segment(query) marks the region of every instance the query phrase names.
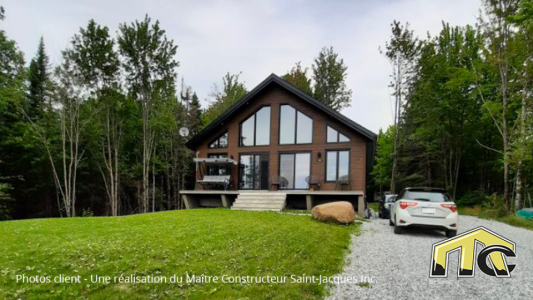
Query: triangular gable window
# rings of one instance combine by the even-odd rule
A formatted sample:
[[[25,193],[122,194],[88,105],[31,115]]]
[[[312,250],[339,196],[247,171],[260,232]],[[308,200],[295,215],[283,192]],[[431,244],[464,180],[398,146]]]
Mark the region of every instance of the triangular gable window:
[[[341,133],[335,129],[329,126],[327,126],[327,143],[336,143],[349,142],[350,140],[347,136]]]

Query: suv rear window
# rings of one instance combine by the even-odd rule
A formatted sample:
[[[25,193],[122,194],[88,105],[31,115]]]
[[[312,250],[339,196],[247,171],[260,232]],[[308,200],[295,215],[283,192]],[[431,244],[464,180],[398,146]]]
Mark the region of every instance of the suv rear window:
[[[434,202],[451,202],[450,198],[447,194],[438,192],[413,191],[405,191],[402,197],[401,196],[402,199],[413,200],[425,201]]]

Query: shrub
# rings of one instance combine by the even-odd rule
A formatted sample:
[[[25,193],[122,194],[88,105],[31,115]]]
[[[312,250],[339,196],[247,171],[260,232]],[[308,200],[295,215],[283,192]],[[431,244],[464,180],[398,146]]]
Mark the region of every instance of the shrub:
[[[475,191],[470,191],[464,195],[457,201],[457,205],[460,206],[465,207],[469,207],[479,205],[483,205],[487,200],[487,195],[482,191],[477,190]]]

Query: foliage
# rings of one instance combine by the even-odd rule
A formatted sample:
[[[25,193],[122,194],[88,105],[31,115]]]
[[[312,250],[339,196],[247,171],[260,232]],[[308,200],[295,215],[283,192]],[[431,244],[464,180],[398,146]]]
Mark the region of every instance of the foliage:
[[[392,165],[394,145],[394,127],[391,126],[384,132],[380,130],[378,136],[376,153],[376,157],[374,167],[372,173],[372,177],[374,182],[376,186],[381,187],[380,189],[383,193],[382,187],[384,186],[388,187],[390,184]]]
[[[351,101],[352,91],[346,85],[347,71],[347,67],[344,63],[344,60],[338,58],[338,54],[334,52],[333,47],[328,48],[323,48],[316,59],[315,57],[313,66],[314,94],[314,98],[335,110],[340,110],[351,105]]]
[[[297,62],[295,66],[286,74],[282,76],[283,79],[296,87],[303,92],[310,96],[313,96],[313,91],[311,85],[311,79],[307,77],[307,68],[304,69],[301,65],[301,62]]]
[[[211,101],[209,108],[203,113],[203,126],[207,126],[233,105],[244,96],[248,93],[244,83],[239,81],[240,74],[232,74],[228,73],[222,77],[223,83],[222,91],[220,91],[217,85],[214,85],[210,95]]]
[[[7,220],[11,219],[12,213],[12,203],[13,199],[11,197],[9,193],[12,188],[9,184],[5,183],[0,183],[0,221]],[[0,180],[2,179],[0,176]]]
[[[76,298],[109,299],[116,298],[145,299],[160,296],[164,298],[211,299],[245,298],[256,299],[272,298],[281,299],[323,299],[327,285],[315,283],[291,283],[289,278],[284,284],[251,284],[211,283],[194,284],[180,283],[139,284],[119,283],[90,283],[90,275],[96,275],[113,277],[134,275],[139,276],[183,276],[190,275],[223,276],[289,276],[293,274],[299,276],[332,276],[342,271],[344,255],[349,249],[351,233],[358,233],[358,225],[334,225],[317,222],[310,217],[268,212],[250,212],[221,209],[204,209],[200,210],[177,211],[122,217],[56,219],[0,222],[0,298],[36,298],[45,295],[50,298]],[[16,283],[15,275],[37,276],[78,275],[89,280],[81,284],[66,284],[55,283],[26,285],[21,292],[21,285]],[[28,240],[40,247],[27,247]]]
[[[37,53],[35,58],[31,60],[28,72],[29,89],[28,98],[28,109],[30,117],[40,117],[36,114],[43,111],[46,105],[49,104],[50,99],[51,81],[51,75],[49,69],[49,59],[45,49],[44,39],[41,37],[38,48]]]
[[[518,30],[507,31],[505,46],[501,46],[500,26],[510,26],[493,19],[503,15],[501,10],[492,11],[485,7],[491,24],[482,23],[477,27],[452,27],[445,23],[437,36],[428,35],[426,39],[418,41],[413,38],[414,34],[397,22],[393,23],[391,41],[387,43],[385,54],[393,66],[392,83],[397,129],[392,154],[392,163],[382,163],[383,157],[381,149],[388,149],[391,141],[379,139],[374,176],[375,183],[389,184],[385,175],[390,172],[391,188],[397,191],[406,186],[433,186],[446,188],[454,198],[466,204],[481,204],[485,194],[501,193],[505,194],[509,184],[514,181],[517,203],[531,193],[531,182],[533,178],[531,156],[532,115],[529,108],[531,91],[530,74],[531,48],[526,35]],[[504,20],[513,15],[514,10],[510,8],[505,12]],[[502,205],[510,209],[509,201],[506,197]]]

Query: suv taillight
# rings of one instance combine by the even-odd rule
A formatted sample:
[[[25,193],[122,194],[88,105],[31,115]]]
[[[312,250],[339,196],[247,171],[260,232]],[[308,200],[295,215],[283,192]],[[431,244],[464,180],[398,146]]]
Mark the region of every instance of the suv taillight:
[[[417,202],[405,202],[401,201],[400,204],[401,209],[406,209],[408,207],[413,207],[417,206]]]
[[[457,208],[455,204],[447,204],[443,203],[442,205],[441,203],[441,207],[450,209],[452,212],[456,212],[457,210]]]

